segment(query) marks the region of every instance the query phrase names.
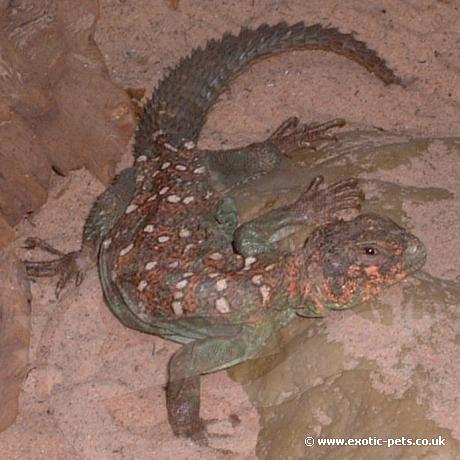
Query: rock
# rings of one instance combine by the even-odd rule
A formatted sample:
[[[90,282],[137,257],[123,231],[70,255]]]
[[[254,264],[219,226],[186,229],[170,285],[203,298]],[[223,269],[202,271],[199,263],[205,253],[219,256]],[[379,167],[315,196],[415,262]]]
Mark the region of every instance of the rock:
[[[135,117],[128,95],[111,82],[102,56],[93,39],[99,6],[95,0],[84,0],[76,4],[70,0],[35,0],[21,2],[19,7],[14,1],[0,5],[0,43],[2,50],[0,69],[2,84],[0,91],[0,136],[2,140],[0,184],[0,219],[11,236],[0,238],[0,248],[11,240],[12,227],[27,213],[40,207],[47,200],[47,192],[52,171],[65,175],[71,170],[85,167],[107,186],[114,173],[115,165],[126,147],[135,127]]]
[[[318,152],[309,152],[307,174],[322,174],[331,182],[350,175],[359,176],[366,195],[365,210],[389,216],[413,231],[427,246],[428,260],[423,271],[388,289],[376,300],[342,312],[333,312],[324,320],[302,319],[285,327],[259,357],[230,371],[232,376],[243,383],[259,412],[262,429],[258,439],[257,453],[259,458],[268,460],[281,458],[300,459],[431,458],[456,459],[460,457],[460,351],[458,345],[460,330],[460,289],[457,251],[460,233],[457,165],[460,146],[458,139],[408,139],[387,133],[369,135],[356,132],[339,135],[337,141]],[[365,439],[367,444],[348,446],[319,446],[318,438]],[[403,445],[403,439],[423,439],[434,444],[418,446]],[[400,439],[400,445],[370,445],[377,439]],[[315,444],[311,447],[305,446],[305,437],[311,437]],[[299,153],[298,159],[304,162],[306,156]]]
[[[1,258],[0,269],[0,408],[0,431],[4,430],[15,421],[18,411],[18,399],[22,383],[27,372],[30,331],[30,289],[23,264],[11,253],[4,253]]]

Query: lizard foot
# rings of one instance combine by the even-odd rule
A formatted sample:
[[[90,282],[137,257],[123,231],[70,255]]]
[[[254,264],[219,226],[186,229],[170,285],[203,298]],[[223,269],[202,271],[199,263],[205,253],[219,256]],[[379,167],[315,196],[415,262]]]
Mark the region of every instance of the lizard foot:
[[[296,219],[300,223],[313,221],[322,224],[338,219],[340,215],[343,211],[352,211],[354,215],[359,209],[364,198],[364,194],[359,186],[357,178],[350,178],[335,183],[324,189],[319,188],[324,180],[322,176],[314,178],[309,187],[291,207],[291,211]]]
[[[208,426],[221,422],[217,419],[205,420],[199,416],[200,408],[200,376],[196,375],[188,378],[175,379],[169,382],[166,388],[168,417],[171,428],[175,436],[189,439],[193,442],[201,446],[208,446],[220,451],[224,452],[224,450],[210,446],[211,439],[232,437],[230,434],[220,433],[215,433],[208,431]],[[230,416],[229,420],[233,427],[239,422],[235,420],[235,416]]]
[[[216,433],[208,430],[208,427],[212,426],[212,425],[221,423],[221,420],[217,419],[207,419],[207,420],[200,418],[199,421],[199,425],[195,426],[195,430],[191,433],[174,433],[179,437],[183,437],[189,439],[194,443],[200,446],[212,448],[214,450],[225,455],[234,454],[234,452],[228,449],[225,449],[213,446],[211,440],[224,439],[228,439],[232,437],[232,434],[220,433]],[[233,426],[232,418],[230,415],[229,419]]]
[[[284,155],[289,156],[289,153],[316,140],[318,140],[326,137],[330,138],[330,136],[326,136],[327,131],[336,127],[343,127],[345,124],[345,120],[338,118],[323,123],[305,124],[299,125],[299,119],[296,117],[290,117],[279,126],[270,137],[269,141],[276,145]]]
[[[49,277],[59,275],[59,279],[55,290],[56,298],[58,298],[63,289],[71,279],[74,279],[76,286],[80,285],[83,280],[86,271],[96,264],[91,259],[91,258],[81,250],[71,252],[66,254],[56,249],[44,241],[38,238],[27,238],[24,243],[24,248],[29,249],[39,249],[57,256],[57,259],[46,261],[38,261],[26,260],[24,261],[26,269],[28,275],[34,277]]]

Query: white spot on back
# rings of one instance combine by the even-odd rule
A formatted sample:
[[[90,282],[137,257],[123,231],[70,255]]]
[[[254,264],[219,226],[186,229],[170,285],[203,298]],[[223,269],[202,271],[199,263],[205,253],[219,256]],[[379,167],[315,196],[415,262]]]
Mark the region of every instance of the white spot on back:
[[[137,289],[141,292],[146,288],[148,284],[146,280],[141,280],[138,285]]]
[[[153,201],[157,198],[157,194],[155,194],[151,196],[146,200],[149,202]]]
[[[244,259],[244,270],[249,270],[253,264],[257,261],[257,258],[253,256],[249,256]]]
[[[186,142],[183,145],[185,149],[190,150],[196,147],[196,145],[194,141],[190,140]]]
[[[191,236],[191,231],[185,228],[184,228],[179,231],[179,236],[182,238],[186,238]]]
[[[179,301],[175,301],[171,303],[174,314],[177,316],[181,316],[183,314],[183,310],[182,303]]]
[[[157,265],[157,261],[152,261],[148,262],[145,266],[145,269],[148,270],[150,270],[156,267]]]
[[[147,156],[145,155],[139,155],[141,156],[137,157],[136,161],[139,162],[145,162],[147,160]]]
[[[215,305],[216,308],[220,313],[225,314],[230,312],[230,305],[226,298],[225,297],[221,297],[216,300]]]
[[[153,224],[149,224],[145,227],[144,228],[144,232],[148,233],[152,233],[153,232],[155,228]]]
[[[221,260],[223,259],[223,255],[221,253],[217,252],[210,254],[208,257],[211,259],[216,261]]]
[[[159,192],[160,195],[163,195],[168,192],[169,188],[169,186],[166,186],[162,188]]]
[[[181,201],[180,197],[176,195],[171,195],[167,197],[166,200],[167,201],[170,203],[177,203]]]
[[[184,204],[188,204],[194,201],[195,198],[192,196],[188,196],[184,198],[183,201]]]
[[[135,204],[131,204],[126,208],[125,213],[126,214],[128,214],[136,210],[137,208],[138,210],[138,206]]]
[[[251,278],[251,282],[255,285],[257,286],[261,284],[263,280],[263,276],[259,274],[260,275],[255,275]]]
[[[221,279],[216,282],[216,290],[220,292],[221,291],[226,290],[228,286],[227,283],[226,279]]]
[[[218,276],[220,275],[217,273],[210,273],[209,275],[208,273],[208,277],[212,279],[217,277]]]
[[[184,165],[179,164],[175,166],[175,169],[179,171],[186,171],[187,169],[188,168]]]
[[[162,235],[164,236],[160,236],[157,238],[158,242],[163,243],[164,243],[170,240],[170,237],[168,236]]]
[[[199,167],[193,170],[194,173],[197,174],[201,174],[205,173],[205,168],[206,167],[202,166],[200,167]]]
[[[155,140],[160,136],[165,133],[164,132],[164,131],[160,129],[156,131],[155,131],[152,136],[153,140]]]
[[[178,289],[184,289],[188,284],[188,280],[184,279],[182,280],[177,283],[176,283],[175,287]]]
[[[134,245],[131,243],[120,251],[120,256],[123,256],[129,253],[132,249]]]
[[[175,261],[171,263],[167,266],[170,268],[177,268],[179,264],[179,262],[177,261]]]
[[[103,243],[103,247],[105,248],[108,248],[110,245],[112,241],[111,238],[106,239]]]
[[[171,164],[170,162],[166,162],[161,165],[161,169],[164,170],[168,168]]]
[[[192,249],[195,245],[193,244],[187,244],[184,249],[183,254],[185,254]]]
[[[262,285],[259,289],[260,292],[262,296],[262,301],[264,307],[269,299],[270,293],[271,290],[270,287],[266,285]]]
[[[178,149],[170,144],[168,143],[164,143],[164,147],[171,151],[176,152],[178,151]]]
[[[271,264],[265,267],[265,271],[268,271],[266,272],[273,270],[275,268],[275,264]]]

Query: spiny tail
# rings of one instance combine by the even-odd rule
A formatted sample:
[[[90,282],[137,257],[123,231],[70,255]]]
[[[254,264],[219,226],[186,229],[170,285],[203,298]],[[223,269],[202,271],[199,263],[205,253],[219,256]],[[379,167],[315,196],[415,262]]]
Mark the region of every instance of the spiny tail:
[[[243,28],[237,36],[226,32],[220,40],[210,40],[204,49],[199,48],[193,51],[189,57],[182,58],[176,67],[160,82],[151,99],[146,104],[136,133],[135,156],[144,155],[150,157],[155,154],[154,139],[161,133],[162,141],[176,148],[189,141],[196,142],[209,110],[229,81],[247,66],[259,59],[273,54],[295,49],[327,50],[345,56],[356,61],[378,77],[386,84],[395,83],[400,84],[400,80],[381,58],[363,42],[356,39],[350,34],[344,34],[333,28],[326,28],[319,24],[306,26],[301,22],[290,26],[282,22],[273,26],[264,24],[254,30]]]

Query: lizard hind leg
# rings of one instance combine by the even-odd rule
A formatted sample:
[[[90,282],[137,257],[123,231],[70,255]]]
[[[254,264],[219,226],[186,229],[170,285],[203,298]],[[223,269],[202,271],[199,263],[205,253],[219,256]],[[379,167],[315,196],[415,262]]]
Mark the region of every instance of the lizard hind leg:
[[[281,163],[283,156],[289,157],[290,153],[315,140],[322,139],[331,128],[342,127],[346,122],[342,119],[336,119],[321,123],[300,125],[298,117],[291,117],[286,120],[264,141],[251,144],[240,148],[216,151],[206,151],[206,162],[211,179],[218,190],[225,192],[265,175],[275,170]]]
[[[37,261],[25,260],[27,275],[34,277],[48,277],[59,275],[59,279],[55,291],[57,299],[61,292],[72,278],[77,286],[81,283],[86,272],[96,265],[99,248],[107,234],[125,210],[133,197],[136,185],[136,168],[127,168],[120,173],[103,193],[98,196],[92,207],[84,225],[81,248],[77,251],[70,252],[66,254],[54,248],[44,241],[37,238],[28,238],[25,242],[25,249],[41,249],[58,257],[54,260],[46,261]]]
[[[207,437],[211,436],[205,428],[214,421],[205,421],[200,418],[200,383],[201,375],[224,369],[247,360],[255,354],[273,333],[273,329],[270,324],[263,323],[257,326],[245,325],[230,335],[210,337],[185,344],[170,359],[168,372],[169,376],[166,395],[167,399],[168,418],[172,429],[176,436],[187,437],[200,444],[207,444]]]
[[[56,285],[55,293],[57,298],[70,279],[74,279],[76,287],[82,283],[85,274],[87,270],[96,264],[95,260],[90,254],[83,250],[70,252],[66,254],[56,249],[44,241],[38,238],[27,238],[24,243],[24,248],[29,249],[39,249],[59,257],[56,259],[45,261],[40,261],[24,260],[25,267],[28,275],[34,277],[49,277],[59,275],[59,279]]]

